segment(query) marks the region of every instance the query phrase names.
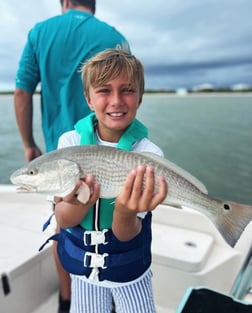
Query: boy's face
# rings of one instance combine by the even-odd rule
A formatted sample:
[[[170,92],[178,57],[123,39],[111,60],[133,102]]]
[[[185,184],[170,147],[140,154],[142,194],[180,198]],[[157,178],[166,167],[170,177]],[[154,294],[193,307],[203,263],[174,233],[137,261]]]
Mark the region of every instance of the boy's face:
[[[98,127],[99,135],[103,141],[118,142],[121,136],[125,130],[133,120],[135,118],[137,110],[142,100],[138,88],[129,85],[127,77],[123,72],[119,76],[100,87],[94,88],[90,85],[89,96],[87,100],[89,106],[95,113],[98,119]]]

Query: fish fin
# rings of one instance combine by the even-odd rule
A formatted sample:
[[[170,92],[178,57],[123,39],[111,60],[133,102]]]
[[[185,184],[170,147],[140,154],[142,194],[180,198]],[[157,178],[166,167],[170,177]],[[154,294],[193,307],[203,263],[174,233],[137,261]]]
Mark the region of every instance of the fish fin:
[[[174,208],[178,209],[182,209],[183,207],[182,206],[177,204],[173,202],[166,201],[166,203],[164,203]]]
[[[80,187],[79,187],[77,199],[84,204],[86,204],[88,201],[90,197],[91,193],[89,186],[84,182],[83,181]]]
[[[49,163],[51,167],[55,167],[60,174],[58,178],[63,185],[65,186],[61,186],[61,189],[55,192],[54,195],[56,196],[63,197],[69,194],[74,188],[77,182],[80,178],[82,174],[79,164],[73,161],[66,159],[61,158],[63,159],[57,159],[50,162]],[[46,161],[43,165],[46,169],[47,166]]]
[[[252,206],[242,204],[228,201],[221,201],[224,211],[222,215],[218,215],[212,216],[213,221],[215,225],[227,243],[232,247],[234,247],[246,227],[252,220]]]
[[[204,184],[191,174],[185,170],[174,163],[168,160],[153,153],[149,152],[133,152],[135,153],[144,155],[155,162],[161,163],[163,165],[176,172],[194,185],[202,192],[205,194],[209,194],[208,193],[206,186]]]

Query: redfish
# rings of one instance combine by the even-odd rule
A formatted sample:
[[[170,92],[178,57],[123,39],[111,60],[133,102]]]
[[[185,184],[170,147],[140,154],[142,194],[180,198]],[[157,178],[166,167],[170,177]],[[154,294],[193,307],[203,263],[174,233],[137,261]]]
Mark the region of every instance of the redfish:
[[[245,228],[252,219],[252,206],[212,198],[208,196],[205,186],[193,176],[173,163],[165,159],[150,153],[130,152],[115,148],[95,145],[88,145],[86,146],[74,146],[61,149],[47,153],[35,159],[23,167],[17,170],[12,174],[10,179],[13,184],[20,186],[23,191],[51,194],[57,196],[65,195],[73,190],[76,183],[80,178],[84,178],[86,174],[93,174],[96,182],[100,184],[100,194],[101,198],[113,198],[118,195],[127,176],[130,171],[140,165],[151,165],[154,169],[157,189],[158,185],[158,176],[163,176],[168,185],[168,193],[166,198],[163,203],[169,205],[177,207],[186,206],[201,212],[207,216],[214,224],[228,244],[233,247],[240,237]]]

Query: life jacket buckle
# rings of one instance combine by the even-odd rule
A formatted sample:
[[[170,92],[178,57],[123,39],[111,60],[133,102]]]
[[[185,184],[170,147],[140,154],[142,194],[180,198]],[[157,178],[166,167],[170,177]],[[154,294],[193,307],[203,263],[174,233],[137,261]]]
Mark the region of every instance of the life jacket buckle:
[[[100,268],[104,269],[108,267],[106,266],[105,265],[105,259],[108,255],[108,253],[98,254],[99,253],[86,252],[84,256],[84,267],[96,268]]]
[[[85,246],[92,245],[104,244],[104,245],[108,243],[106,240],[106,236],[105,235],[108,230],[109,229],[105,229],[101,231],[85,231],[83,235],[83,241]]]

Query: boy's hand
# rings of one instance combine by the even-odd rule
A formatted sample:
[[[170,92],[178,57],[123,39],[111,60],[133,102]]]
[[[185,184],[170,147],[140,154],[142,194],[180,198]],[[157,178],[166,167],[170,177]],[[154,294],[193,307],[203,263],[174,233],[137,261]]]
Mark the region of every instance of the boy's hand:
[[[81,202],[81,203],[86,205],[88,204],[93,205],[99,197],[99,188],[98,184],[95,183],[94,178],[92,175],[88,174],[87,176],[86,174],[85,180],[79,180],[76,184],[74,189],[67,195],[62,198],[62,200],[66,202],[71,203]]]
[[[94,177],[91,175],[87,175],[84,182],[81,180],[78,181],[75,187],[72,192],[62,198],[55,198],[56,205],[55,208],[55,214],[57,222],[62,228],[67,228],[75,226],[79,224],[87,214],[89,210],[95,203],[99,197],[100,188],[98,184],[94,182]],[[87,198],[86,188],[90,190]],[[81,190],[81,186],[84,184],[85,188]],[[78,195],[79,189],[80,191]]]
[[[158,177],[159,183],[158,190],[159,191],[155,192],[155,184],[154,169],[150,166],[138,166],[136,169],[131,171],[128,176],[121,191],[116,200],[115,205],[115,210],[120,211],[121,214],[129,214],[154,210],[165,198],[167,194],[167,184],[163,177]]]

